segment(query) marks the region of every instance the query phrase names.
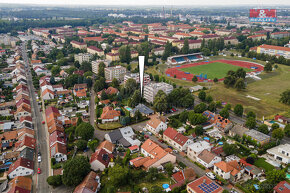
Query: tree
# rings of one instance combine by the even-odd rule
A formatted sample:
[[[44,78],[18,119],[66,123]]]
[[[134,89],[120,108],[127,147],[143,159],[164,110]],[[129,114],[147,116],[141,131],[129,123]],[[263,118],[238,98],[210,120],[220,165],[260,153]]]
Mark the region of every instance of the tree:
[[[228,109],[226,110],[231,110],[231,104],[227,103],[229,104],[226,104],[224,108]]]
[[[119,89],[119,81],[115,78],[114,78],[111,83],[111,86],[115,88]]]
[[[198,80],[197,76],[193,76],[192,80],[193,82],[197,82]]]
[[[200,113],[204,112],[207,108],[206,104],[202,102],[202,103],[199,104],[194,107],[194,112],[196,113]]]
[[[290,89],[287,89],[287,90],[283,92],[280,96],[281,96],[280,101],[281,102],[285,104],[290,105]]]
[[[284,129],[285,135],[288,137],[290,137],[290,124],[287,124]]]
[[[126,125],[128,125],[129,124],[131,120],[129,119],[131,118],[127,116],[123,117],[124,116],[120,117],[120,123],[125,126]]]
[[[220,114],[219,112],[220,116],[222,116],[224,118],[229,118],[229,113],[227,108],[223,108],[220,112]]]
[[[271,127],[272,129],[273,130],[278,129],[280,127],[278,123],[273,123]]]
[[[182,48],[182,53],[184,54],[188,54],[189,52],[189,44],[188,39],[185,39],[184,42],[184,44]]]
[[[129,106],[133,108],[135,108],[135,106],[137,106],[141,101],[141,95],[140,90],[135,90],[135,91],[132,97],[128,102],[128,106]]]
[[[127,44],[125,53],[126,63],[129,64],[130,64],[131,60],[131,53],[130,48]]]
[[[113,167],[110,167],[108,170],[108,176],[110,177],[109,181],[109,185],[110,184],[116,187],[120,187],[120,186],[125,184],[126,182],[127,177],[128,179],[128,175],[129,169],[126,167],[122,167],[121,165],[117,164]]]
[[[78,139],[80,140],[77,140],[75,144],[76,144],[76,145],[79,150],[83,150],[87,148],[87,141],[82,139]]]
[[[55,187],[62,185],[62,176],[60,175],[56,175],[54,176],[49,176],[47,179],[47,183],[52,186]]]
[[[128,95],[130,95],[134,93],[137,88],[137,85],[136,80],[132,79],[128,79],[125,84],[125,87],[128,93]]]
[[[246,89],[245,88],[246,86],[243,78],[238,78],[240,79],[237,79],[235,84],[234,87],[235,88],[238,90]]]
[[[199,125],[195,127],[194,131],[197,136],[203,135],[204,131],[203,127],[200,125]]]
[[[255,161],[256,160],[252,157],[250,156],[246,158],[246,162],[253,165]]]
[[[206,95],[205,90],[204,92],[203,90],[199,92],[198,97],[200,99],[203,101],[206,99]]]
[[[164,168],[165,168],[165,170],[169,176],[171,176],[173,172],[174,167],[172,163],[170,162],[166,164]]]
[[[107,93],[103,90],[101,93],[101,100],[105,100],[109,98],[108,97]]]
[[[273,130],[272,133],[272,137],[278,140],[279,140],[283,139],[284,135],[285,135],[283,130],[280,128]]]
[[[146,180],[147,181],[152,183],[152,182],[156,181],[159,177],[160,176],[158,172],[158,169],[154,167],[150,167],[147,174],[145,178]]]
[[[83,179],[90,171],[90,165],[87,158],[83,156],[77,156],[73,158],[64,163],[63,170],[63,174],[62,179],[63,183],[67,186],[75,186],[81,183]]]
[[[78,127],[77,125],[75,132],[75,135],[81,138],[81,139],[88,140],[92,138],[94,134],[94,128],[91,124],[85,122],[81,123]]]
[[[263,124],[258,127],[258,131],[263,132],[261,133],[268,134],[269,133],[268,126],[264,124]]]
[[[51,70],[52,76],[55,76],[60,73],[61,69],[60,66],[54,65]]]
[[[155,185],[150,188],[150,193],[163,193],[164,192],[162,188],[162,187]]]
[[[272,64],[270,62],[266,63],[266,65],[264,67],[264,71],[267,72],[271,72],[272,70]]]
[[[256,114],[252,111],[249,111],[247,114],[247,118],[251,117],[256,118]]]
[[[98,145],[99,141],[97,139],[93,139],[95,140],[88,141],[87,146],[94,152],[96,149]]]
[[[253,129],[256,127],[256,119],[254,117],[251,117],[247,118],[245,125],[250,128]]]
[[[188,117],[188,112],[186,111],[182,111],[184,112],[181,112],[179,116],[179,120],[184,123],[187,121]],[[290,128],[290,127],[289,126],[289,128]]]
[[[231,155],[235,153],[236,153],[237,149],[236,145],[235,144],[231,144],[225,143],[223,145],[223,150],[226,155]]]
[[[168,59],[167,58],[171,55],[172,45],[171,43],[167,42],[165,46],[165,49],[161,59],[164,61]]]
[[[240,104],[236,104],[238,105],[235,105],[234,109],[234,113],[238,116],[242,116],[243,114],[243,110],[244,112],[243,106]]]
[[[211,95],[207,95],[209,96],[206,96],[205,100],[207,103],[211,103],[213,100],[212,96]]]
[[[50,84],[54,85],[55,84],[56,84],[55,78],[52,76],[50,78]]]
[[[99,64],[98,73],[98,77],[105,77],[105,74],[104,69],[106,66],[104,62],[100,62]]]
[[[188,117],[189,120],[192,125],[198,125],[206,122],[207,120],[207,118],[201,114],[199,113],[190,113]]]
[[[275,170],[268,171],[266,174],[266,178],[269,183],[270,184],[275,185],[280,182],[286,179],[286,174],[284,170],[279,170],[273,169]]]
[[[218,78],[214,78],[213,80],[216,84],[218,82]]]
[[[216,110],[216,104],[213,100],[208,106],[208,110],[212,112],[215,112]]]
[[[166,94],[163,92],[165,91],[159,90],[154,98],[153,105],[154,109],[158,112],[164,112],[166,111],[168,107],[167,98]]]

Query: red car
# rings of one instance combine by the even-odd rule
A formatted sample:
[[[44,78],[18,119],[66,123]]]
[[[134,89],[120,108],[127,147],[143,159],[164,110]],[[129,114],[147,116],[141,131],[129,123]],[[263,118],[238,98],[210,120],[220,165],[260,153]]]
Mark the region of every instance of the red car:
[[[147,135],[145,135],[144,138],[148,139],[150,137]]]
[[[42,169],[38,168],[37,173],[40,174],[41,174],[41,170]]]
[[[42,124],[45,124],[45,121],[42,121]]]
[[[160,143],[164,143],[164,141],[162,139],[158,139],[158,140]]]

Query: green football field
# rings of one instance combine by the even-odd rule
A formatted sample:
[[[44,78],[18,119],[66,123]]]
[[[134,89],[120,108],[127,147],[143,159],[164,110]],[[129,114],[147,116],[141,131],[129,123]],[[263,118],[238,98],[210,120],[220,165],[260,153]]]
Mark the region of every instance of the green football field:
[[[242,67],[224,63],[218,62],[215,62],[211,63],[202,65],[184,68],[182,68],[178,69],[185,72],[188,72],[195,75],[200,75],[201,73],[206,74],[208,79],[212,79],[216,78],[220,79],[225,77],[228,71],[231,70],[235,71],[240,68],[242,68]],[[243,69],[247,72],[253,71],[251,70],[253,69],[243,68]]]

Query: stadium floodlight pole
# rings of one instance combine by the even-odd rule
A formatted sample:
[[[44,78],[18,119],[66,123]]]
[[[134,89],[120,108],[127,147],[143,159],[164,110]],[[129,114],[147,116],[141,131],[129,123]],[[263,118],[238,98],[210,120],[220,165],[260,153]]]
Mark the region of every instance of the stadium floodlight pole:
[[[144,73],[144,64],[145,56],[139,56],[139,76],[140,84],[141,98],[143,95],[143,89]]]

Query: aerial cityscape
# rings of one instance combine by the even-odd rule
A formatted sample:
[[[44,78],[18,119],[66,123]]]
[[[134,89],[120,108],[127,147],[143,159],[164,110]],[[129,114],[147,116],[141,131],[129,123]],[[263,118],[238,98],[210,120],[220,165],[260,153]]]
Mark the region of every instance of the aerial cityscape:
[[[129,0],[104,2],[88,0],[57,1],[13,0],[9,2],[0,0],[0,183],[0,192],[7,193],[205,193],[290,193],[290,2],[283,0],[276,2],[268,0],[252,2],[248,0],[242,1],[208,0],[201,2],[165,0],[161,1],[137,1]]]

